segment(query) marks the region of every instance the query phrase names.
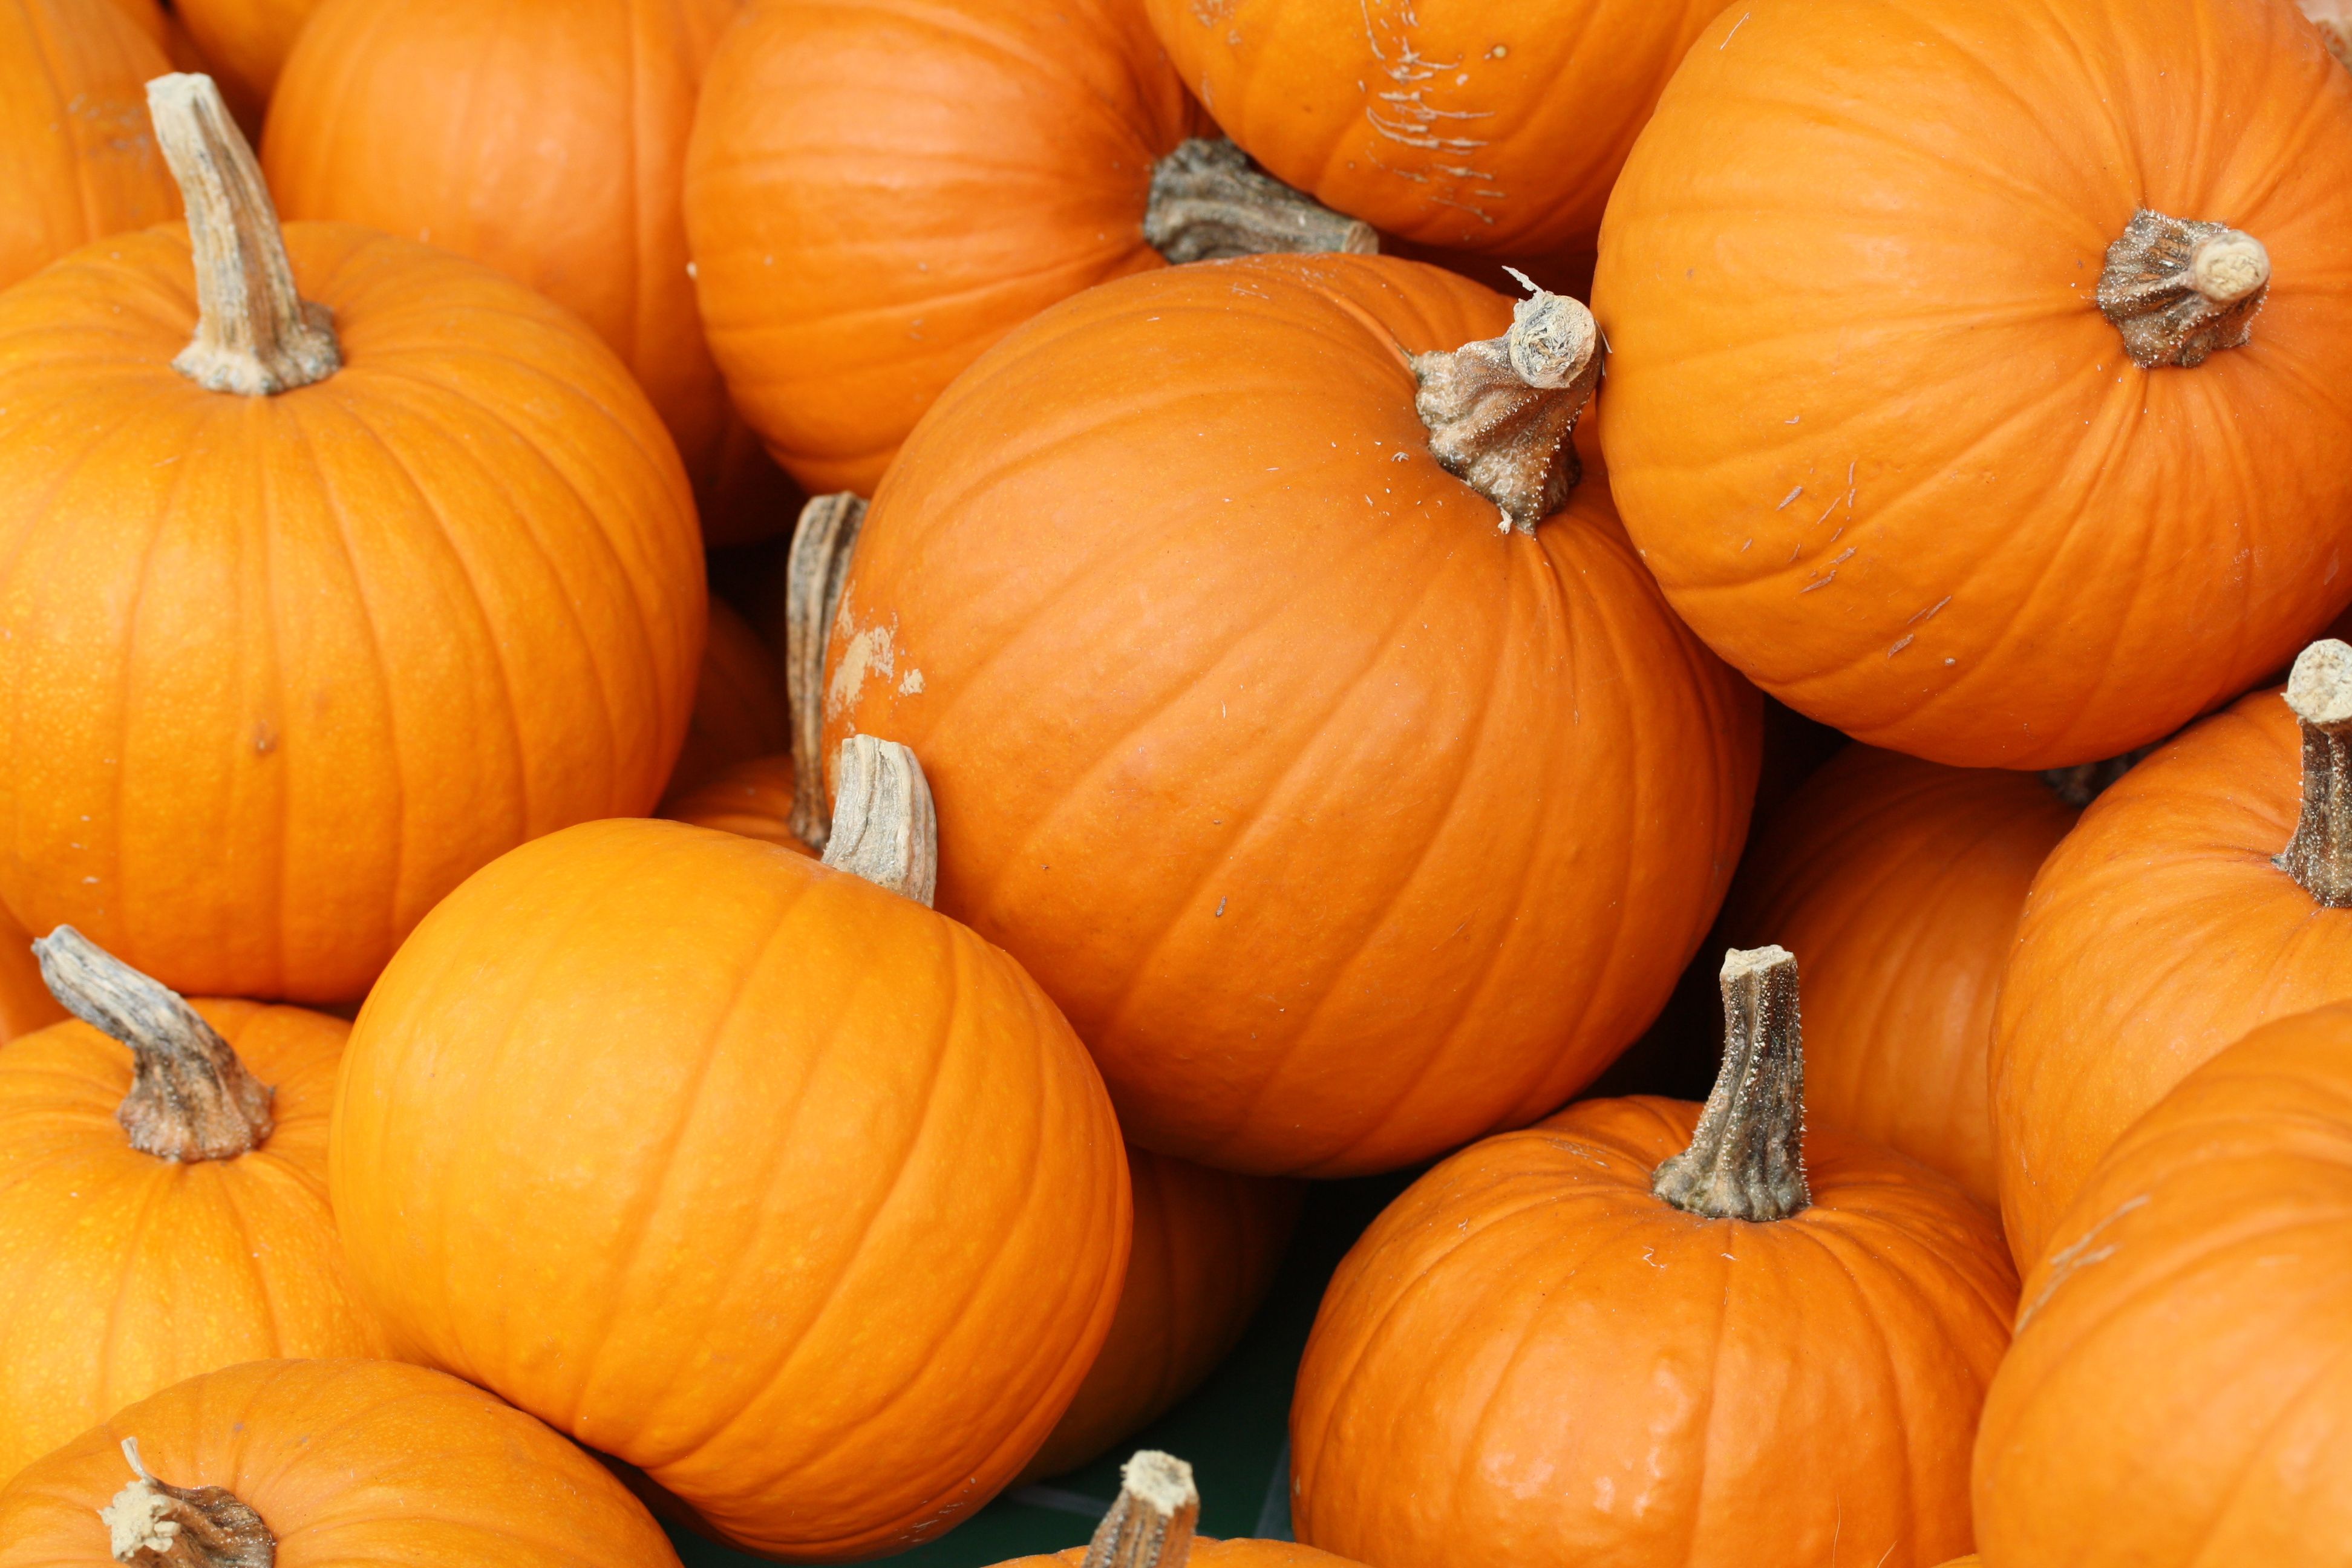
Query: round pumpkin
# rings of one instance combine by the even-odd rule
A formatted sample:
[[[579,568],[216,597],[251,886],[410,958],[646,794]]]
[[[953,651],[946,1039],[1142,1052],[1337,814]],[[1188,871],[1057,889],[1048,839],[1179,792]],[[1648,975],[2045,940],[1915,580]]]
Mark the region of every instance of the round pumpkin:
[[[289,225],[282,250],[257,176],[208,188],[207,235],[245,247],[267,288],[239,310],[215,295],[237,282],[237,257],[207,262],[203,307],[187,231],[160,227],[93,245],[0,297],[0,545],[16,564],[0,589],[0,728],[12,764],[0,773],[0,896],[29,929],[69,924],[180,991],[331,1002],[360,996],[410,925],[468,873],[515,843],[578,820],[652,809],[685,732],[703,635],[705,592],[690,496],[665,430],[616,358],[572,316],[502,274],[444,252],[343,225]],[[165,78],[185,154],[250,171],[250,156],[225,118],[185,107],[203,78]],[[306,319],[295,286],[332,315],[331,335]]]
[[[2352,1005],[2338,1004],[2263,1025],[2190,1072],[2114,1144],[2051,1234],[2052,1249],[2027,1277],[2016,1344],[1992,1384],[1975,1459],[1976,1517],[1984,1552],[2003,1568],[2179,1568],[2221,1563],[2307,1568],[2352,1560],[2352,1497],[2342,1482],[2352,1464]]]
[[[708,632],[691,719],[667,787],[672,794],[697,788],[734,765],[785,751],[793,739],[778,657],[742,617],[721,600],[709,603]]]
[[[446,1374],[397,1362],[259,1361],[191,1379],[114,1414],[0,1488],[0,1568],[96,1568],[123,1562],[331,1568],[360,1562],[433,1563],[434,1568],[677,1568],[678,1558],[653,1518],[593,1459],[530,1416]],[[148,1521],[179,1524],[179,1551],[167,1558],[110,1552],[110,1526],[131,1542],[171,1542]],[[180,1555],[214,1530],[248,1552],[266,1541],[269,1556]]]
[[[1603,437],[1626,528],[1677,610],[1717,651],[1783,701],[1872,744],[1963,766],[2055,767],[2114,755],[2158,740],[2273,670],[2343,606],[2346,519],[2352,516],[2352,403],[2336,395],[2334,369],[2352,355],[2352,85],[2293,6],[2264,0],[1760,0],[1718,16],[1670,84],[1610,200],[1592,302],[1612,345]]]
[[[999,1563],[998,1568],[1043,1568],[1064,1563],[1075,1568],[1361,1568],[1317,1549],[1285,1542],[1252,1539],[1217,1541],[1192,1533],[1201,1504],[1190,1465],[1163,1452],[1142,1449],[1122,1465],[1122,1489],[1087,1546]]]
[[[737,762],[694,787],[665,800],[658,815],[669,819],[759,839],[804,855],[816,853],[792,831],[791,818],[795,791],[795,770],[792,756],[782,753]]]
[[[321,0],[172,0],[173,13],[187,29],[240,120],[257,116],[268,104],[279,74],[310,16],[320,7]]]
[[[1014,954],[1062,1007],[1103,1067],[1130,1139],[1184,1159],[1256,1173],[1336,1175],[1396,1167],[1547,1111],[1591,1078],[1650,1021],[1712,919],[1742,838],[1758,763],[1758,702],[1672,617],[1622,536],[1598,471],[1561,499],[1528,489],[1518,522],[1498,530],[1499,501],[1443,466],[1417,404],[1415,352],[1433,378],[1521,331],[1504,299],[1444,271],[1381,258],[1270,256],[1141,274],[1066,301],[1010,337],[941,397],[866,514],[827,651],[826,743],[856,731],[908,742],[923,758],[939,804],[941,908]]]

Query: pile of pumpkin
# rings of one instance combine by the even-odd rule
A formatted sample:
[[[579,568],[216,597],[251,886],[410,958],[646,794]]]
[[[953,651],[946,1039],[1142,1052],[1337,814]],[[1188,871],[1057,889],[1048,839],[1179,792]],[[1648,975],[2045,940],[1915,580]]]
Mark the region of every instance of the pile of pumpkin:
[[[1195,1384],[1241,1332],[1315,1179],[1435,1163],[1358,1242],[1323,1301],[1292,1410],[1294,1545],[1190,1542],[1197,1499],[1180,1462],[1139,1455],[1088,1563],[1624,1564],[2346,1564],[2352,1531],[2352,648],[2325,635],[2352,590],[2352,81],[2336,0],[0,0],[0,1564],[676,1564],[659,1518],[782,1562],[847,1562],[937,1538],[1006,1486],[1104,1453]],[[1722,960],[1723,1065],[1709,1099],[1573,1099],[1651,1023],[1703,944]],[[1790,741],[1810,719],[1855,741],[1808,778]]]

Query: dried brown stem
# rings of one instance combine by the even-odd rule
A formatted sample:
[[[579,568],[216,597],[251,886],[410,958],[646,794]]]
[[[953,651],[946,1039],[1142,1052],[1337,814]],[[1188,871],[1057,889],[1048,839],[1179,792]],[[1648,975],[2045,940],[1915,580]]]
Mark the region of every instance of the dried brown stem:
[[[835,807],[823,858],[824,865],[847,871],[929,907],[934,900],[937,864],[937,830],[932,801],[926,778],[912,751],[903,744],[855,734],[845,740],[836,755]]]
[[[1512,326],[1504,336],[1411,358],[1419,386],[1415,407],[1430,434],[1429,449],[1442,465],[1498,507],[1502,527],[1531,534],[1538,522],[1565,504],[1580,474],[1570,436],[1593,392],[1601,369],[1599,331],[1588,310],[1574,300],[1543,291],[1514,271],[1532,295],[1516,303]]]
[[[2352,647],[2333,638],[2309,644],[2294,663],[2284,697],[2300,723],[2303,748],[2301,815],[2288,846],[2273,860],[2320,905],[2329,908],[2352,907]]]
[[[1328,209],[1297,190],[1252,167],[1246,154],[1228,139],[1187,139],[1154,165],[1143,228],[1146,241],[1174,264],[1269,253],[1321,253],[1377,254],[1379,236],[1370,225]]]
[[[822,853],[830,832],[822,762],[825,649],[868,503],[851,492],[814,497],[803,507],[793,532],[787,559],[785,672],[793,732],[794,796],[788,826],[803,841]]]
[[[149,1473],[140,1458],[136,1438],[125,1438],[121,1447],[136,1479],[98,1512],[109,1531],[113,1561],[143,1568],[273,1568],[276,1541],[258,1513],[223,1487],[184,1489],[164,1484]]]
[[[1787,1218],[1809,1207],[1811,1197],[1803,1163],[1803,1068],[1797,962],[1792,954],[1779,946],[1727,952],[1721,973],[1726,1039],[1722,1066],[1687,1151],[1663,1163],[1654,1177],[1653,1192],[1676,1206],[1706,1217],[1770,1221]]]
[[[1199,1512],[1199,1498],[1190,1465],[1163,1452],[1140,1449],[1122,1466],[1122,1489],[1091,1540],[1082,1568],[1185,1568]]]
[[[2101,310],[2118,331],[2132,359],[2141,368],[2195,366],[2216,351],[2242,346],[2251,340],[2252,321],[2265,298],[2272,267],[2265,248],[2257,238],[2220,223],[2178,219],[2144,208],[2136,213],[2121,237],[2109,246],[2096,296]]]

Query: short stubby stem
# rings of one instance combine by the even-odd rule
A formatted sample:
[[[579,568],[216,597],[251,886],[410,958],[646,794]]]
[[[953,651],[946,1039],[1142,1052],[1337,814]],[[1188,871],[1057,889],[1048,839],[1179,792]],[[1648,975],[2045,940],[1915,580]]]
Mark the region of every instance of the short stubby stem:
[[[1246,154],[1228,139],[1187,139],[1154,165],[1143,227],[1145,240],[1172,264],[1272,253],[1318,253],[1377,254],[1379,235],[1370,226],[1322,206],[1308,196],[1252,167]]]
[[[788,826],[803,842],[823,853],[830,833],[822,752],[826,647],[867,507],[866,501],[852,492],[814,497],[803,506],[792,538],[787,559],[785,673],[791,720],[795,792]]]
[[[1531,535],[1539,521],[1563,507],[1581,474],[1570,437],[1596,385],[1601,365],[1598,328],[1586,307],[1571,299],[1543,291],[1514,270],[1531,296],[1515,303],[1513,325],[1503,337],[1467,343],[1458,349],[1412,355],[1411,363],[1417,381],[1416,408],[1429,435],[1429,449],[1442,466],[1498,507],[1502,528]]]
[[[2310,644],[2295,660],[2284,697],[2300,724],[2302,742],[2301,807],[2297,824],[2289,844],[2273,861],[2322,907],[2352,908],[2352,647],[2333,638]]]
[[[1185,1568],[1201,1504],[1190,1465],[1160,1450],[1139,1450],[1122,1466],[1122,1489],[1093,1537],[1083,1561],[1083,1568]]]
[[[1777,946],[1727,952],[1720,977],[1725,1020],[1725,1050],[1720,1070],[1687,1151],[1663,1163],[1654,1176],[1653,1192],[1675,1206],[1707,1218],[1765,1222],[1785,1219],[1803,1211],[1811,1202],[1803,1163],[1803,1068],[1797,963],[1793,954]]]
[[[184,1489],[165,1484],[150,1474],[140,1458],[136,1439],[125,1438],[121,1447],[136,1479],[115,1496],[99,1516],[109,1530],[112,1560],[142,1568],[273,1568],[277,1542],[259,1514],[228,1490],[218,1487]]]
[[[826,866],[844,870],[929,907],[934,901],[937,868],[937,830],[932,798],[923,771],[909,747],[863,734],[845,739],[836,755],[835,806],[823,858]]]
[[[2267,251],[2258,238],[2219,223],[2179,219],[2141,208],[2108,249],[2096,296],[2100,310],[2119,332],[2132,359],[2141,368],[2196,366],[2216,351],[2243,346],[2252,339],[2252,321],[2266,295],[2272,268]]]

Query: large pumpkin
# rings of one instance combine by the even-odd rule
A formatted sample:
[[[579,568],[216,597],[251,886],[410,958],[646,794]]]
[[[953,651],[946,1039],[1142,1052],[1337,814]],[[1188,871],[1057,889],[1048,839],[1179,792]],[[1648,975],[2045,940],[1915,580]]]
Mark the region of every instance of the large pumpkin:
[[[1368,1563],[1446,1568],[1508,1563],[1518,1568],[1726,1568],[1836,1562],[1924,1568],[1969,1546],[1969,1454],[1982,1394],[2006,1345],[2017,1284],[1993,1222],[1946,1178],[1867,1141],[1805,1121],[1794,960],[1770,948],[1727,955],[1723,973],[1727,1044],[1724,1069],[1706,1105],[1644,1097],[1583,1102],[1532,1128],[1477,1143],[1424,1176],[1368,1229],[1332,1279],[1302,1363],[1292,1415],[1293,1518],[1301,1539]]]
[[[1992,1384],[1976,1457],[1976,1519],[1985,1553],[2000,1568],[2169,1568],[2223,1563],[2310,1568],[2352,1561],[2352,1006],[2340,1004],[2264,1025],[2192,1071],[2113,1145],[2052,1234],[2052,1250],[2027,1278],[2016,1344]]]
[[[651,809],[685,731],[703,634],[704,585],[690,497],[665,430],[618,361],[574,318],[503,275],[443,252],[340,224],[276,226],[249,154],[224,117],[191,107],[197,78],[164,78],[166,149],[198,168],[204,275],[177,226],[103,241],[0,296],[0,547],[16,564],[0,587],[0,895],[30,929],[68,923],[180,991],[331,1002],[360,996],[410,925],[469,872],[520,840],[586,818]],[[266,288],[237,305],[247,268]]]
[[[2352,335],[2352,82],[2291,5],[2258,0],[1758,0],[1720,15],[1675,75],[1611,198],[1592,304],[1612,345],[1603,437],[1627,529],[1678,611],[1711,646],[1778,698],[1868,742],[1953,764],[2043,767],[2085,763],[2154,742],[2276,668],[2352,595],[2338,559],[2352,543],[2352,403],[2336,390]]]
[[[2352,722],[2352,647],[2326,641],[2305,652],[2285,691],[2256,691],[2158,751],[2096,800],[2036,876],[2003,979],[1990,1055],[1997,1173],[2004,1225],[2021,1268],[2029,1268],[2048,1251],[2054,1226],[2111,1142],[2190,1070],[2259,1023],[2352,995],[2352,852],[2328,806],[2352,779],[2344,737]],[[2280,864],[2291,840],[2326,852],[2293,869]]]
[[[47,963],[75,1012],[104,1026],[64,1021],[0,1048],[0,1477],[7,1476],[121,1406],[188,1377],[259,1357],[380,1354],[384,1342],[370,1314],[355,1301],[328,1201],[326,1159],[331,1089],[349,1026],[321,1014],[238,1001],[184,1002],[67,931],[44,939]]]
[[[1150,1148],[1233,1170],[1329,1175],[1393,1167],[1544,1113],[1596,1074],[1651,1019],[1710,921],[1742,838],[1758,757],[1758,705],[1672,616],[1622,536],[1598,472],[1567,493],[1561,424],[1581,403],[1592,363],[1538,395],[1505,360],[1582,310],[1547,295],[1518,325],[1504,299],[1444,271],[1370,257],[1259,257],[1127,278],[1063,304],[1011,337],[941,398],[867,513],[828,652],[827,736],[869,732],[915,746],[938,792],[941,907],[1013,952],[1059,1003],[1102,1064],[1129,1137]],[[1501,367],[1491,394],[1518,414],[1458,447],[1415,410],[1469,364]]]
[[[1290,1542],[1258,1539],[1214,1540],[1192,1534],[1199,1512],[1199,1498],[1190,1465],[1165,1453],[1142,1449],[1122,1466],[1122,1489],[1089,1544],[1049,1555],[1025,1557],[1001,1564],[997,1568],[1362,1568],[1317,1549]]]

